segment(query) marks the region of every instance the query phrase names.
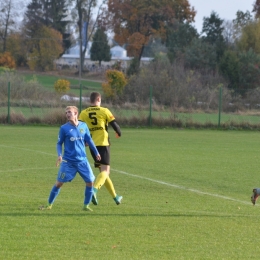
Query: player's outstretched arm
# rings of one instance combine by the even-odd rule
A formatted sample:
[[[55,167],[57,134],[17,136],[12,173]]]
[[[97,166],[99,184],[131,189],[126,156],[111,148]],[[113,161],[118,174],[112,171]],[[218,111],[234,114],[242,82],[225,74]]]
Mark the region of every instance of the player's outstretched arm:
[[[121,135],[121,131],[120,127],[115,120],[114,120],[110,122],[110,124],[116,133],[116,138],[119,138]]]

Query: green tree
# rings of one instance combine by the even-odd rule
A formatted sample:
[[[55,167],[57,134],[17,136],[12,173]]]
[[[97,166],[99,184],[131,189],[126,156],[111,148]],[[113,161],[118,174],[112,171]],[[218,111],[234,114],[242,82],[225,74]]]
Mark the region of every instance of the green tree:
[[[185,53],[185,63],[189,68],[203,70],[201,71],[208,70],[215,71],[217,67],[217,56],[215,47],[209,43],[204,41],[201,38],[197,39],[195,38],[192,42],[190,46],[186,48]]]
[[[239,93],[243,96],[246,95],[247,91],[259,87],[260,83],[260,55],[255,53],[251,48],[249,51],[240,52],[230,51],[225,52],[220,62],[219,67],[220,71],[225,78],[229,81],[229,88],[234,89],[235,93]]]
[[[179,23],[174,26],[170,27],[167,28],[167,36],[166,45],[168,48],[168,56],[171,62],[172,62],[180,55],[184,53],[187,46],[189,46],[194,38],[198,38],[198,34],[196,29],[191,25],[187,23]]]
[[[110,47],[108,44],[108,41],[107,36],[102,28],[98,28],[93,37],[93,40],[92,45],[90,51],[90,57],[92,61],[98,61],[100,67],[102,61],[109,61],[111,60]]]
[[[255,17],[256,19],[260,17],[260,0],[255,0],[255,4],[254,2],[252,13],[253,11],[255,13]]]
[[[260,86],[260,55],[255,53],[251,48],[249,51],[239,53],[239,87],[242,91],[246,91],[249,89],[254,89]]]
[[[210,16],[211,17],[204,17],[203,20],[202,37],[203,41],[204,41],[212,45],[216,49],[217,59],[219,61],[225,50],[225,41],[223,35],[224,28],[223,24],[224,20],[219,18],[218,14],[217,13],[213,11]]]
[[[237,11],[236,16],[236,18],[232,21],[234,26],[234,40],[238,39],[241,36],[242,30],[245,26],[249,24],[253,21],[252,16],[249,11],[244,12],[240,11]]]
[[[237,52],[229,50],[227,51],[226,51],[220,61],[219,65],[219,69],[222,75],[227,79],[229,83],[228,87],[232,89],[238,89],[239,87],[239,59],[237,53]]]

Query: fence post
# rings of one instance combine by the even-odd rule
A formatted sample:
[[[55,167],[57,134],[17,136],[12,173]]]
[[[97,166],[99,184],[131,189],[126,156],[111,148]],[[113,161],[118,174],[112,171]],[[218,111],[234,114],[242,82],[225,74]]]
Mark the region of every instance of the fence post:
[[[218,127],[220,127],[221,117],[222,103],[222,87],[220,87],[219,92],[219,108],[218,123]]]
[[[150,106],[149,121],[149,126],[152,126],[152,86],[150,86]]]
[[[81,113],[82,107],[82,85],[80,82],[80,104],[79,115]]]
[[[9,125],[10,123],[10,82],[8,82],[8,110],[7,121]]]

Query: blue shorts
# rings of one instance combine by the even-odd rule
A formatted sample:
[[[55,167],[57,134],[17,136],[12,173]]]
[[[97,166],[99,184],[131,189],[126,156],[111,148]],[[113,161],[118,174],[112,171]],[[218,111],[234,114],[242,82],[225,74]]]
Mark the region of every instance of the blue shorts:
[[[86,161],[78,163],[73,163],[62,161],[58,174],[57,181],[65,183],[65,182],[69,182],[73,180],[78,172],[84,181],[88,183],[93,182],[94,182],[95,178],[95,177],[91,168],[88,162],[89,161]]]

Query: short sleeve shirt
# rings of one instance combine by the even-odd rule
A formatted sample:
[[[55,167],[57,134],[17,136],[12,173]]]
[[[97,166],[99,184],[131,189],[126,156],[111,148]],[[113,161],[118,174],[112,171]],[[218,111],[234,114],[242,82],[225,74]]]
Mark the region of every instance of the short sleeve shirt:
[[[109,145],[108,134],[108,123],[112,122],[115,118],[109,109],[102,107],[95,106],[91,106],[82,111],[78,119],[86,123],[90,131],[93,140],[96,146],[107,146]]]

